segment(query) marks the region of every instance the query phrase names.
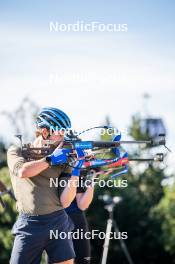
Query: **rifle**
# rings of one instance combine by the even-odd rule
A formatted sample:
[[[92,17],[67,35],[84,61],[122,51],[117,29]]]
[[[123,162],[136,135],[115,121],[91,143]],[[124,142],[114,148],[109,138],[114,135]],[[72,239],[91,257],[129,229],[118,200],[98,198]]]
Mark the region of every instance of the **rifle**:
[[[129,141],[121,140],[121,133],[117,134],[112,141],[84,141],[79,138],[80,135],[95,128],[90,128],[76,135],[71,131],[69,135],[70,136],[66,136],[65,141],[61,142],[50,140],[45,140],[45,145],[41,148],[32,147],[30,144],[22,144],[22,135],[15,135],[21,140],[22,153],[23,157],[27,160],[33,160],[40,159],[52,153],[55,148],[62,142],[62,148],[67,148],[68,163],[70,167],[74,168],[75,164],[83,161],[83,165],[82,170],[88,170],[92,168],[100,167],[100,168],[105,166],[107,170],[111,171],[120,169],[120,171],[113,173],[112,178],[114,178],[120,175],[128,172],[128,164],[130,161],[151,162],[157,161],[162,162],[164,158],[164,153],[157,153],[155,156],[146,158],[139,157],[129,157],[128,153],[125,150],[124,154],[121,154],[121,146],[126,145],[131,145],[135,144],[140,145],[146,144],[148,147],[152,147],[163,146],[169,150],[166,146],[165,134],[160,134],[156,139],[140,140],[131,140]],[[112,153],[113,158],[103,158],[107,150],[110,154]],[[105,126],[103,127],[94,127],[97,128],[104,128],[106,129],[110,127]]]

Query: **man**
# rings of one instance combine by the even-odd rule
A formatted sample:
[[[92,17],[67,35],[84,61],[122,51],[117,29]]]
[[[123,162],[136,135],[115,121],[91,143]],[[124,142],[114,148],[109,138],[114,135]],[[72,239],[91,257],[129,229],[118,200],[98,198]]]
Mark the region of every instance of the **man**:
[[[87,185],[86,176],[82,175],[81,174],[79,185],[77,189],[77,193],[76,197],[68,208],[65,209],[66,213],[69,215],[74,224],[74,228],[73,232],[79,232],[83,233],[83,238],[79,235],[78,239],[73,237],[73,241],[74,249],[76,254],[75,263],[78,264],[90,264],[91,254],[90,241],[91,240],[86,238],[86,233],[89,232],[89,229],[86,217],[85,210],[88,208],[92,201],[94,193],[94,187],[93,183]]]
[[[49,257],[50,263],[72,264],[75,256],[71,239],[49,239],[50,230],[58,230],[58,233],[63,231],[68,232],[72,230],[73,226],[63,208],[69,206],[76,196],[76,188],[80,173],[81,163],[71,172],[70,168],[65,165],[67,161],[66,149],[60,149],[60,144],[50,155],[38,160],[26,160],[22,153],[21,148],[13,146],[9,148],[7,155],[9,168],[12,184],[17,202],[17,208],[19,216],[13,228],[13,233],[15,237],[10,263],[13,264],[39,264],[44,250],[46,251]],[[71,123],[69,117],[61,110],[54,108],[47,107],[42,109],[38,115],[36,120],[37,126],[37,137],[32,146],[40,148],[45,144],[45,140],[51,140],[61,142],[64,140],[64,130],[71,128]],[[65,178],[66,182],[70,181],[64,189],[60,187],[50,187],[50,178],[56,179],[61,176]],[[51,128],[55,131],[51,134]]]

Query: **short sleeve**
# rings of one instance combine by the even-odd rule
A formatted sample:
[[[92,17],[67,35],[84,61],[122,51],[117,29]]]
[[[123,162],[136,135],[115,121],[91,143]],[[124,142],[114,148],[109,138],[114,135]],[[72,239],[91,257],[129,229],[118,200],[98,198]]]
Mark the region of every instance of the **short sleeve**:
[[[22,156],[21,152],[21,148],[20,148],[16,146],[12,146],[8,149],[7,154],[7,161],[10,173],[13,175],[17,176],[18,174],[19,169],[22,167],[25,162],[25,160]]]

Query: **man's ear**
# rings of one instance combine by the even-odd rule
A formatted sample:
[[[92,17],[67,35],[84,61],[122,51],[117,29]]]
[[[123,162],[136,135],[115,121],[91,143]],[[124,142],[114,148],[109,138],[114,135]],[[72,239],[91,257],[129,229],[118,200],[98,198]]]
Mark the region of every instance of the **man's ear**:
[[[48,130],[46,129],[48,128],[42,128],[42,135],[43,139],[47,139],[47,138],[49,134]]]

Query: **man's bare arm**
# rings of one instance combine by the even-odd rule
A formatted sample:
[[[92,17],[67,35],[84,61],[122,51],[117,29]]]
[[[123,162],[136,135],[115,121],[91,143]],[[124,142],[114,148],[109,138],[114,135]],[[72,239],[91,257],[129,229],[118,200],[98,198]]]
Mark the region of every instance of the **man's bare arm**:
[[[72,175],[67,184],[67,185],[63,191],[60,197],[60,201],[63,207],[65,208],[69,207],[69,206],[71,203],[75,198],[77,191],[77,186],[79,179],[79,177],[75,176]]]
[[[19,178],[28,178],[36,176],[49,167],[49,165],[45,160],[45,158],[35,161],[32,161],[24,163],[22,167],[19,169],[18,174]]]
[[[91,185],[90,185],[86,188],[88,189],[84,192],[86,193],[78,193],[76,196],[77,203],[78,207],[82,210],[86,210],[89,206],[91,203],[93,199],[94,191],[94,187]]]

